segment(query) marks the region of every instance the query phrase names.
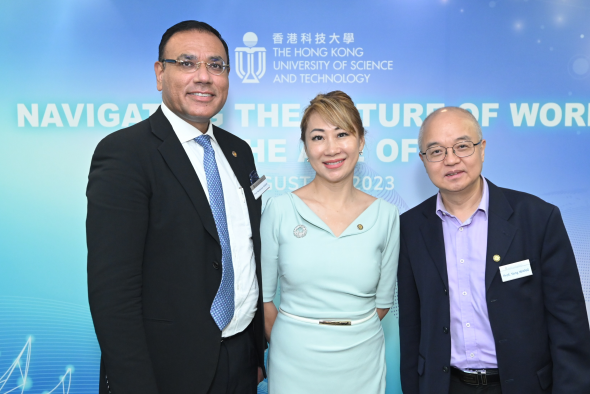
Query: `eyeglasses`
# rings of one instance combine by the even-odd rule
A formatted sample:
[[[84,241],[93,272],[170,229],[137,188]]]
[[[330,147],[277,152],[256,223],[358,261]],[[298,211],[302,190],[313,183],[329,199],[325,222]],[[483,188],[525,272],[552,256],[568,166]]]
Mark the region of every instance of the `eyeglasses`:
[[[421,155],[424,155],[429,162],[441,162],[446,158],[447,154],[449,148],[452,148],[453,152],[457,157],[462,158],[471,156],[475,150],[475,146],[479,145],[484,140],[480,140],[477,144],[470,141],[465,141],[459,142],[450,147],[434,146],[429,148],[424,152],[420,152]]]
[[[223,60],[208,62],[203,62],[205,61],[198,62],[190,60],[183,60],[163,59],[159,62],[166,63],[170,63],[178,65],[181,69],[183,71],[187,73],[192,73],[199,69],[200,65],[203,64],[205,65],[208,72],[213,75],[221,75],[226,69],[229,70],[230,65],[225,63]]]

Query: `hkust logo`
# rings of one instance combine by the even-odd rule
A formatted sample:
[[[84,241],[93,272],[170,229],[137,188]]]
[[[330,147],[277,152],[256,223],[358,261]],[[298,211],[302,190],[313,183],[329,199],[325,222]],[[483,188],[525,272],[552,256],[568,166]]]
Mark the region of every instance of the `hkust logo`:
[[[237,47],[235,51],[236,73],[243,83],[259,83],[266,71],[266,49],[263,47],[255,47],[258,41],[258,38],[256,34],[252,32],[248,32],[243,36],[243,40],[245,47]]]

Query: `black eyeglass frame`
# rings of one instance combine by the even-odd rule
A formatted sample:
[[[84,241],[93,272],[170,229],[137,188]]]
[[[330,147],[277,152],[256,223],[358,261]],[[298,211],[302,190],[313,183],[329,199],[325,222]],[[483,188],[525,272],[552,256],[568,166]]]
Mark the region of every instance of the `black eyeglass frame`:
[[[475,153],[475,147],[481,144],[483,140],[482,138],[478,143],[473,143],[474,142],[468,140],[466,141],[457,142],[457,143],[450,147],[438,146],[439,145],[428,148],[425,152],[418,152],[422,155],[426,157],[427,161],[432,162],[439,162],[444,161],[448,154],[448,149],[451,148],[453,152],[456,156],[460,158],[469,157]],[[458,156],[454,148],[457,145],[466,142],[470,142],[474,144],[473,145],[474,149],[472,153],[468,155],[464,156]],[[440,160],[436,161],[433,161],[429,160],[427,155],[426,154],[429,150],[438,147],[444,148],[445,152],[445,153],[444,157]]]
[[[212,72],[211,66],[215,64],[216,65],[220,65],[216,63],[210,63],[203,61],[198,62],[194,62],[197,67],[189,73],[192,73],[196,71],[200,68],[201,64],[205,64],[205,66],[208,72],[213,75],[221,75],[227,70],[229,73],[230,65],[225,63],[222,59],[223,64],[221,65],[222,71],[218,74]],[[164,64],[167,63],[181,65],[189,62],[193,63],[193,61],[189,61],[169,59],[161,59],[160,62]]]

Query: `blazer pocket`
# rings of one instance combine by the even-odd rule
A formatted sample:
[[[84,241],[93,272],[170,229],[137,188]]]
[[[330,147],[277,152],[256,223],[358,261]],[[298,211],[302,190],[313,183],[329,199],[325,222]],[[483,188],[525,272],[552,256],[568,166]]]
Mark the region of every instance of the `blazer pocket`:
[[[545,390],[550,386],[551,386],[553,380],[552,375],[552,368],[553,366],[551,361],[550,363],[545,366],[539,370],[538,369],[537,374],[541,388]]]
[[[424,372],[425,366],[425,360],[423,356],[421,355],[419,355],[418,360],[418,364],[417,371],[420,377],[421,376],[422,376]]]

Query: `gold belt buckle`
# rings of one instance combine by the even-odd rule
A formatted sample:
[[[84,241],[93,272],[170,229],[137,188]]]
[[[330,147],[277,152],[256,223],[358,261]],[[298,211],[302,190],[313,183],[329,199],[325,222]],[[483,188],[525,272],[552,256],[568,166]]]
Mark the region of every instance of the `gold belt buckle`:
[[[351,325],[351,321],[349,320],[330,320],[328,321],[324,320],[320,320],[319,323],[321,325],[326,325],[345,326],[349,326]]]

